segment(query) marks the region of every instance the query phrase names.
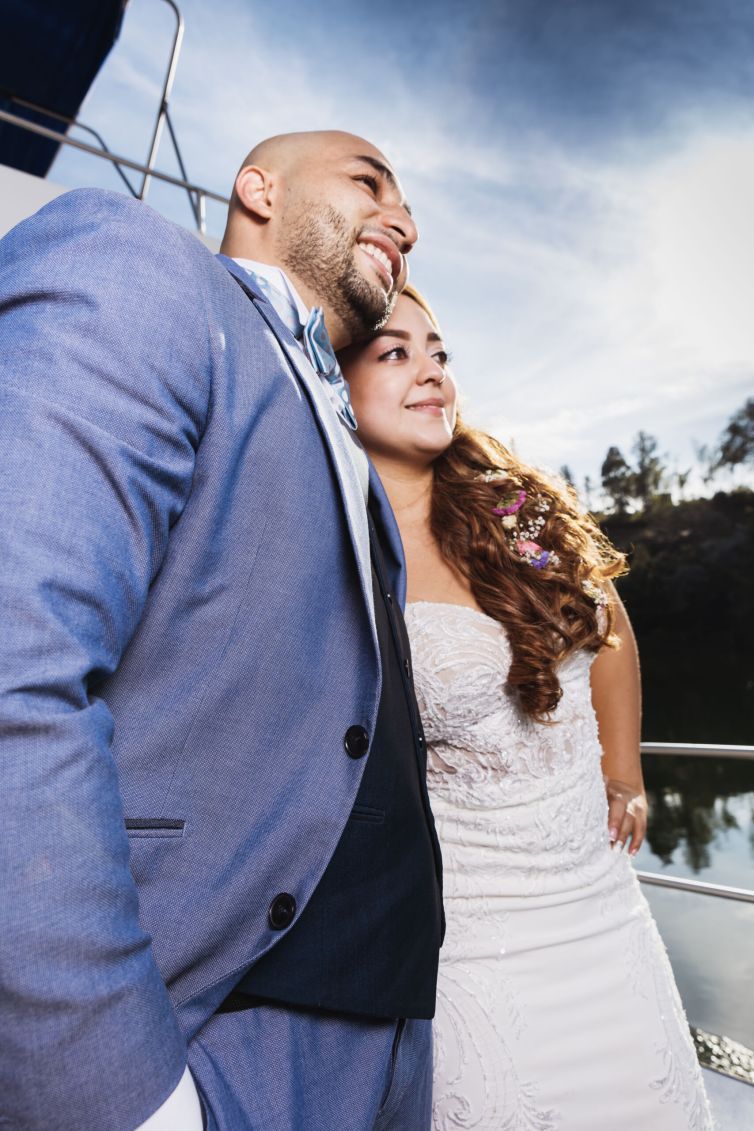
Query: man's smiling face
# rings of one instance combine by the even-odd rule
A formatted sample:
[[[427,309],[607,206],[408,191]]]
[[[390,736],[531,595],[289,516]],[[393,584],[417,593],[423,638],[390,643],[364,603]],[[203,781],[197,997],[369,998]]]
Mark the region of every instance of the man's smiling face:
[[[341,322],[345,336],[352,341],[376,329],[388,318],[396,297],[405,283],[407,271],[405,260],[418,235],[398,179],[383,155],[367,142],[347,134],[327,134],[326,139],[306,152],[286,175],[284,202],[279,216],[278,245],[279,262],[302,292],[303,299],[322,305]]]

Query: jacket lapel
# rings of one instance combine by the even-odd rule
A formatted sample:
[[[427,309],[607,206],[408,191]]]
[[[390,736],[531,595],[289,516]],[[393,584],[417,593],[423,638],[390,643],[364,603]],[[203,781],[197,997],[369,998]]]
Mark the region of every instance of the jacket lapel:
[[[383,486],[374,466],[370,461],[369,472],[370,507],[375,524],[379,529],[381,546],[386,570],[392,590],[398,599],[401,609],[405,611],[406,591],[406,570],[404,552],[397,522]]]
[[[271,329],[302,385],[334,464],[356,557],[362,586],[376,641],[368,525],[364,493],[348,446],[353,443],[334,413],[321,379],[311,365],[297,342],[267,299],[256,290],[244,269],[223,254],[218,258],[239,283]]]

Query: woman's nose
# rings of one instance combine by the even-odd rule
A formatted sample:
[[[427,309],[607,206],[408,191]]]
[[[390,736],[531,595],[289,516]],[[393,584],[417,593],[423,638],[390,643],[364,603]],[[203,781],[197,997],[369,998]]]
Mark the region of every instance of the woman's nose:
[[[424,384],[429,382],[441,385],[446,378],[446,371],[438,361],[434,358],[428,357],[422,367],[419,377],[419,383]]]

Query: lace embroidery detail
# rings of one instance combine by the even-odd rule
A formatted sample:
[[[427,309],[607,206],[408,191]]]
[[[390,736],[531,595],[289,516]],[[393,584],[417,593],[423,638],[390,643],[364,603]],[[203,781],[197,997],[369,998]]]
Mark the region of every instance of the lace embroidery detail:
[[[600,747],[588,680],[592,654],[580,652],[566,659],[559,672],[563,695],[550,726],[537,725],[522,715],[505,685],[512,655],[503,626],[479,611],[467,607],[421,602],[407,606],[406,620],[412,643],[415,683],[428,745],[428,784],[444,856],[447,934],[441,957],[435,1037],[434,1130],[577,1131],[599,1126],[629,1131],[619,1120],[622,1108],[632,1112],[630,1127],[641,1125],[643,1131],[711,1131],[712,1124],[685,1018],[663,947],[628,859],[609,847]]]

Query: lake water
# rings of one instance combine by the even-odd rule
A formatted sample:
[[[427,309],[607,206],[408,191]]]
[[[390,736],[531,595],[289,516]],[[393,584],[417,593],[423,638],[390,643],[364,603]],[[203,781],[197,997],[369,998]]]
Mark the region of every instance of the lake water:
[[[637,869],[754,889],[754,761],[658,756],[644,756],[644,768],[651,813],[647,840],[635,859]],[[668,950],[690,1023],[712,1033],[723,1034],[754,1049],[754,905],[642,885]]]

